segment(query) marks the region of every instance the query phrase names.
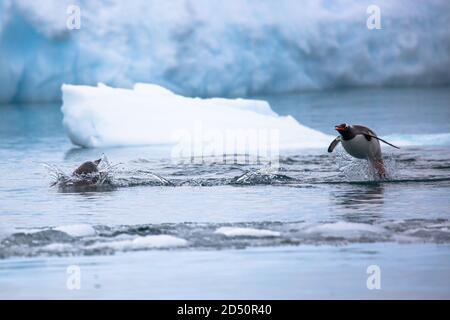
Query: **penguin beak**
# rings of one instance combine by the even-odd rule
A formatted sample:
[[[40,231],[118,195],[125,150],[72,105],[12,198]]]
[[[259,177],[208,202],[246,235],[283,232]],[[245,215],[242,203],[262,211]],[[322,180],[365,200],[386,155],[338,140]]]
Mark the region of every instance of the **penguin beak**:
[[[335,130],[339,132],[340,133],[344,131],[345,131],[345,127],[339,126],[335,126]]]

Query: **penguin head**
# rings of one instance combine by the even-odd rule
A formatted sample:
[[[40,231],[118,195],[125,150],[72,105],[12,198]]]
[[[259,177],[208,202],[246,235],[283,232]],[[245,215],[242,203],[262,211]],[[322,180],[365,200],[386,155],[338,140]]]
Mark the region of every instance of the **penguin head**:
[[[102,159],[100,159],[93,161],[89,161],[85,162],[78,167],[73,173],[75,175],[82,175],[91,174],[97,172],[98,172],[98,168],[97,168],[101,160]]]
[[[335,130],[338,131],[341,136],[345,139],[351,139],[354,135],[352,126],[347,124],[348,123],[343,123],[335,126]]]
[[[340,124],[335,126],[335,130],[339,132],[341,134],[349,130],[350,130],[350,126],[348,124],[344,123]]]

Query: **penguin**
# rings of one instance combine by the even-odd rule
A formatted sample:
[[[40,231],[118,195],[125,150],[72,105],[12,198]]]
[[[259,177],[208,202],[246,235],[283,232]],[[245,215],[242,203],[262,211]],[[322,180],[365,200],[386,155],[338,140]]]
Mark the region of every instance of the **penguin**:
[[[78,167],[73,173],[73,175],[85,175],[95,173],[99,172],[98,171],[98,166],[101,161],[101,159],[100,159],[93,161],[89,161],[85,162]]]
[[[340,135],[333,140],[328,148],[328,152],[332,152],[340,141],[347,153],[356,158],[361,159],[367,159],[374,169],[376,170],[379,177],[384,178],[386,177],[386,173],[383,160],[379,141],[383,142],[395,148],[399,149],[400,148],[378,137],[376,133],[371,129],[361,125],[349,125],[345,123],[334,126],[335,130],[339,132]]]

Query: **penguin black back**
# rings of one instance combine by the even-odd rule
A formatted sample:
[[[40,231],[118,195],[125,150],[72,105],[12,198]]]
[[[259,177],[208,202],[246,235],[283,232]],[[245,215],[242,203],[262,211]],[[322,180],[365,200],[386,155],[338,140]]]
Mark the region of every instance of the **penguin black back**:
[[[376,133],[371,130],[370,128],[360,125],[349,125],[345,123],[335,126],[336,130],[341,134],[343,140],[349,140],[353,139],[356,135],[364,135],[368,141],[370,141],[372,137],[378,138],[377,137]]]
[[[84,175],[93,173],[98,172],[98,165],[101,161],[101,159],[100,159],[93,161],[89,161],[85,162],[76,169],[73,173],[75,175]]]
[[[381,138],[379,138],[375,132],[369,128],[361,125],[348,125],[344,123],[339,125],[335,126],[335,129],[339,132],[342,137],[343,140],[347,141],[352,139],[357,135],[363,135],[366,139],[367,141],[371,141],[372,137],[378,140],[395,148],[400,149],[400,148],[392,144]]]

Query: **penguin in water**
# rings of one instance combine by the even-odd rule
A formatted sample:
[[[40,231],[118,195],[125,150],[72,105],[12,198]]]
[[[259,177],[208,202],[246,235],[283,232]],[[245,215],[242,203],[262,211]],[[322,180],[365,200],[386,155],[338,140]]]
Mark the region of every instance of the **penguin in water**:
[[[385,178],[386,174],[379,141],[381,141],[395,148],[399,149],[398,147],[378,137],[374,131],[362,125],[349,125],[345,123],[334,126],[337,132],[338,131],[340,135],[333,140],[328,148],[328,152],[332,152],[340,141],[347,153],[356,158],[361,159],[367,159],[372,166],[376,171],[380,178]]]
[[[102,159],[97,159],[99,160],[85,162],[78,167],[72,174],[72,176],[77,177],[75,178],[79,179],[75,184],[75,185],[80,187],[85,186],[89,186],[97,183],[100,177],[100,172],[99,174],[98,166]]]
[[[101,161],[101,159],[100,159],[93,161],[89,161],[85,162],[78,167],[73,173],[73,175],[77,175],[81,176],[90,174],[97,173],[98,171],[98,166]]]

